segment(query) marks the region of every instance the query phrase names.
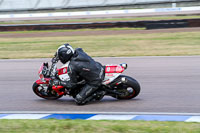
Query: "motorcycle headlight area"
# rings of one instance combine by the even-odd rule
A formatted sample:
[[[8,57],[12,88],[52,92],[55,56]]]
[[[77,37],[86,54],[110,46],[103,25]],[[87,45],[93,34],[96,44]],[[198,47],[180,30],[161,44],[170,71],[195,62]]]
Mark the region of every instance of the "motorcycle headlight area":
[[[45,66],[44,65],[42,72],[43,76],[46,76],[48,71],[48,68]]]
[[[44,76],[42,72],[42,71],[38,74],[40,78],[40,79],[44,80]]]
[[[49,69],[45,66],[44,65],[42,71],[38,72],[40,73],[38,74],[41,80],[44,81],[44,78],[47,74],[48,70]]]

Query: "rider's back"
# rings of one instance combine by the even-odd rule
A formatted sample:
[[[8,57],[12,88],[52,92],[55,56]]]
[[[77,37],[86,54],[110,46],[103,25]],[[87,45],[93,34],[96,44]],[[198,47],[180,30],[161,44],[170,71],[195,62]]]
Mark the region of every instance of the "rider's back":
[[[95,86],[101,84],[101,83],[103,76],[103,66],[99,63],[95,61],[89,56],[80,48],[77,48],[75,51],[75,52],[70,61],[70,63],[69,65],[72,70],[72,73],[75,73],[80,76],[84,79],[86,80],[87,84],[89,84]]]

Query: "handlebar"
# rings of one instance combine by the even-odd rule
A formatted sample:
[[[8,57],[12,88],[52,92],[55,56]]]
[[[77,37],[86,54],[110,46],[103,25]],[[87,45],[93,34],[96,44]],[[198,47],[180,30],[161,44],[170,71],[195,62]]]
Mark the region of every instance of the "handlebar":
[[[55,77],[56,75],[56,71],[57,67],[56,64],[59,60],[57,53],[57,51],[54,56],[51,60],[52,65],[51,66],[49,70],[49,76],[51,77]]]
[[[57,51],[51,61],[53,65],[54,64],[57,63],[59,60],[57,53]]]
[[[57,69],[56,63],[52,63],[50,70],[50,77],[55,77],[56,75],[56,67]]]

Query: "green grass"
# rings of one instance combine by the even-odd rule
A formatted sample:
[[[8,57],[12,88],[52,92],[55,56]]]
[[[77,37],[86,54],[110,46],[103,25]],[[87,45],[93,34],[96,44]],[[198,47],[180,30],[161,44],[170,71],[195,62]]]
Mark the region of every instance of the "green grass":
[[[196,123],[176,122],[167,122],[145,121],[110,121],[102,120],[98,121],[88,120],[60,120],[51,119],[47,120],[0,120],[0,132],[3,133],[60,133],[64,132],[73,133],[104,133],[199,133],[200,131],[200,123]]]
[[[133,34],[111,35],[87,36],[72,36],[50,37],[43,37],[21,38],[0,38],[0,58],[4,59],[19,58],[39,58],[52,57],[58,47],[62,44],[67,42],[71,44],[74,48],[79,47],[83,48],[88,54],[94,57],[99,57],[106,56],[104,57],[125,56],[173,56],[196,55],[200,55],[200,32],[180,32],[178,33],[165,33],[143,34]]]
[[[42,20],[38,21],[40,20],[28,21],[29,20],[25,21],[1,21],[0,24],[28,24],[32,23],[32,24],[49,23],[65,23],[82,22],[101,22],[110,21],[108,22],[117,21],[135,21],[152,20],[162,20],[179,19],[196,19],[198,18],[199,20],[200,16],[198,15],[191,15],[187,16],[164,16],[148,17],[128,17],[120,18],[122,17],[118,18],[100,18],[84,19],[73,19],[69,18],[71,19],[53,20]]]

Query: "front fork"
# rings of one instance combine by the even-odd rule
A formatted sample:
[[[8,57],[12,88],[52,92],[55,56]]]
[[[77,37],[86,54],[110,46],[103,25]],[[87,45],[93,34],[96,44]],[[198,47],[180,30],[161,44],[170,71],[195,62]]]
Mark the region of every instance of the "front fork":
[[[63,86],[53,86],[51,87],[53,91],[54,90],[56,93],[58,93],[58,95],[64,95],[65,94],[65,91],[63,91],[62,89],[64,88]],[[43,85],[43,84],[46,84],[49,85],[49,82],[50,82],[51,78],[44,78],[44,80],[40,79],[37,80],[36,82],[38,85]],[[62,91],[61,90],[62,90]]]
[[[43,84],[49,84],[49,81],[52,79],[50,78],[44,78],[44,80],[40,79],[36,80],[36,82],[38,85]]]

